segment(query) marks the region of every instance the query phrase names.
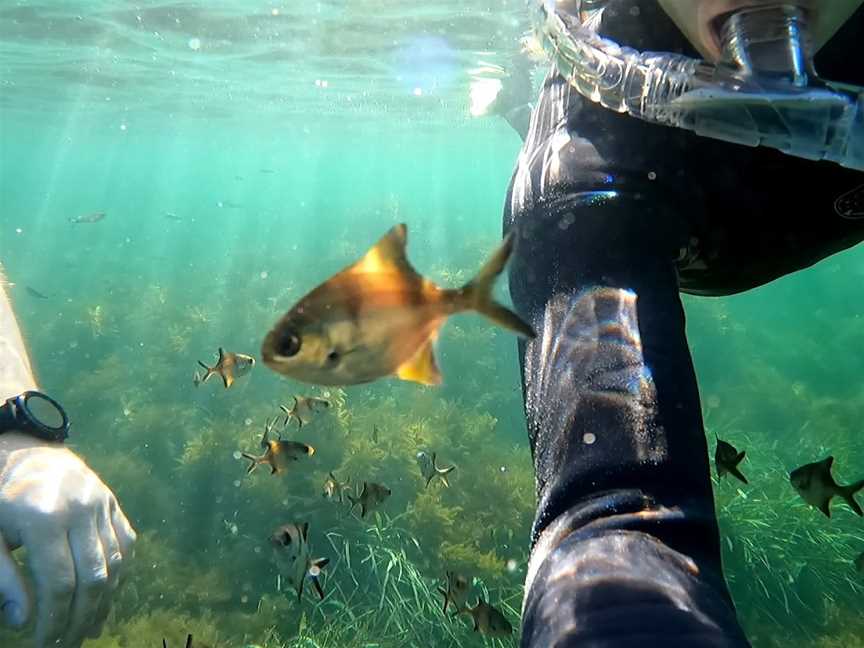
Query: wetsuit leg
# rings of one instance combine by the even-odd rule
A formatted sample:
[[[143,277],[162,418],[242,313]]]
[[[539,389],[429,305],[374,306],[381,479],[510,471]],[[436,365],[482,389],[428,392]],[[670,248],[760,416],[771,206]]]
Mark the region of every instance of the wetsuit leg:
[[[510,269],[510,286],[516,308],[534,324],[538,337],[520,346],[525,404],[539,497],[523,614],[523,646],[534,648],[746,646],[722,573],[719,541],[697,385],[685,334],[685,319],[679,296],[675,262],[683,233],[663,201],[644,192],[573,190],[542,198],[532,207],[520,211],[508,225],[516,233],[516,247]]]

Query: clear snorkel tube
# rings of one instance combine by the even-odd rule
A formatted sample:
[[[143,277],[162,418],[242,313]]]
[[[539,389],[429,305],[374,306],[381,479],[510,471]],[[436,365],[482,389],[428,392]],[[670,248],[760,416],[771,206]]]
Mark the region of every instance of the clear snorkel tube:
[[[722,30],[723,57],[717,64],[669,53],[636,51],[599,36],[591,27],[597,25],[606,0],[577,0],[574,13],[557,12],[555,0],[531,0],[535,8],[534,24],[536,35],[563,75],[585,97],[604,106],[650,122],[687,129],[704,136],[751,146],[768,146],[797,157],[829,160],[856,170],[864,170],[864,88],[823,81],[814,72],[805,11],[790,5],[763,6],[742,9],[728,16]]]

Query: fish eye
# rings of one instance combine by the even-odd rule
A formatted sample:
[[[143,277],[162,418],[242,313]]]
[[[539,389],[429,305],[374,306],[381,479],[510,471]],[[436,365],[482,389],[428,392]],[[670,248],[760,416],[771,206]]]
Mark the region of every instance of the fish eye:
[[[337,350],[333,349],[328,353],[327,358],[327,362],[332,365],[337,364],[341,356]]]
[[[302,342],[300,337],[297,333],[290,329],[283,333],[279,341],[278,354],[284,357],[291,357],[297,354],[301,348]]]

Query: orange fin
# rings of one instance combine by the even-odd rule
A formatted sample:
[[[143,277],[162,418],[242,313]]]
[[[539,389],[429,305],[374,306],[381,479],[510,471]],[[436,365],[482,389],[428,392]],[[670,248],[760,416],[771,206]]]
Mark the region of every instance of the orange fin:
[[[500,326],[511,330],[527,338],[534,338],[536,334],[532,327],[511,310],[494,301],[492,297],[492,291],[495,281],[503,271],[512,253],[514,243],[512,234],[507,236],[487,261],[474,279],[457,291],[452,292],[459,308],[476,311],[488,318]]]
[[[439,385],[442,381],[442,377],[435,358],[431,339],[422,345],[411,359],[404,363],[397,369],[396,374],[402,380],[417,382],[426,385]]]
[[[392,228],[358,261],[346,270],[347,272],[365,274],[397,273],[407,276],[419,276],[406,257],[407,228],[405,224],[398,224]]]

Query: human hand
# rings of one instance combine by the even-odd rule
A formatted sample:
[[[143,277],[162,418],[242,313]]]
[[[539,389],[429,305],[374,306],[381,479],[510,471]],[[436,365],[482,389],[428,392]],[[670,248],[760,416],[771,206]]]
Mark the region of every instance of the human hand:
[[[36,603],[35,643],[38,648],[58,645],[64,648],[78,648],[86,637],[95,637],[100,634],[121,574],[132,555],[136,535],[112,492],[84,462],[67,448],[13,432],[0,435],[0,612],[4,621],[14,627],[24,626],[33,614],[33,601],[11,552],[22,545],[26,549],[28,565],[35,585]]]

